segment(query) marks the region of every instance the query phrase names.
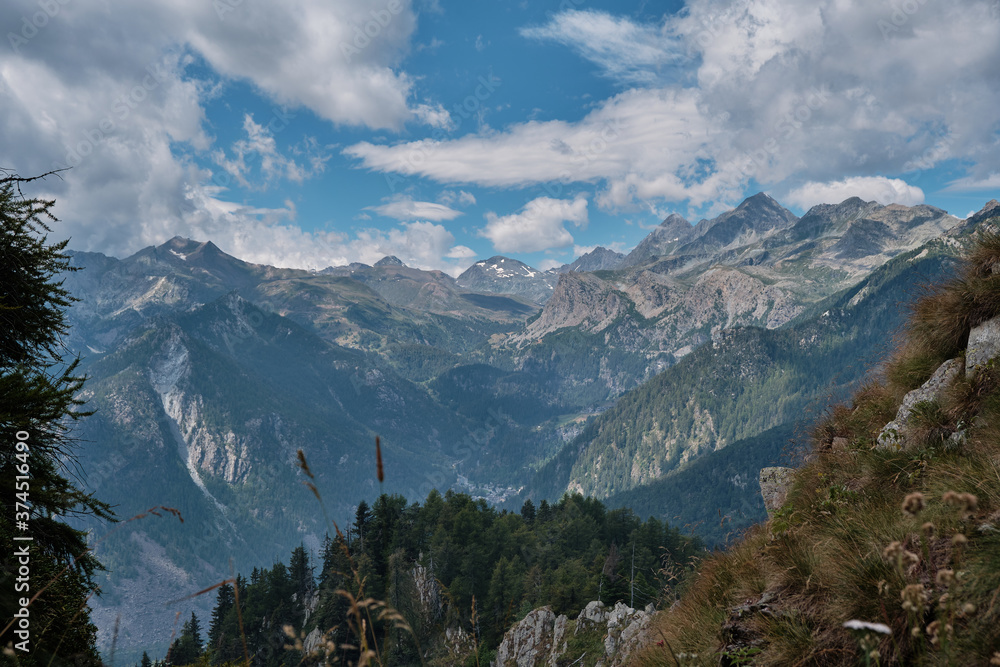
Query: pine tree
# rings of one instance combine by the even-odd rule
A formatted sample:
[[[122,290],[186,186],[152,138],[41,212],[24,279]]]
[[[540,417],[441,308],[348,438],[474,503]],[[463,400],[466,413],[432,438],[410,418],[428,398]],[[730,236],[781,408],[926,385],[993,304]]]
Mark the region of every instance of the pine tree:
[[[170,664],[178,667],[195,663],[202,654],[202,643],[200,629],[200,624],[194,612],[192,612],[191,618],[183,624],[181,634],[172,644],[168,653]]]
[[[229,584],[223,584],[218,590],[216,604],[213,610],[208,637],[208,648],[213,650],[221,647],[225,631],[225,626],[228,614],[235,607],[235,599],[233,587]]]
[[[364,542],[372,516],[369,506],[366,501],[361,500],[357,508],[354,526],[354,532],[359,543],[355,548],[360,551],[365,549]]]
[[[8,176],[0,179],[0,443],[0,492],[5,510],[0,515],[0,544],[28,546],[31,560],[29,591],[15,589],[16,566],[13,547],[5,549],[0,572],[0,616],[10,619],[20,610],[19,600],[47,589],[28,607],[31,620],[30,653],[16,653],[22,666],[72,660],[82,664],[97,663],[96,629],[90,620],[86,599],[95,589],[92,577],[101,564],[87,552],[86,533],[72,528],[61,520],[64,515],[87,515],[113,520],[109,506],[91,497],[63,473],[74,462],[75,443],[69,429],[72,421],[87,415],[77,397],[85,380],[77,375],[78,359],[64,364],[63,338],[68,332],[65,311],[74,300],[63,287],[58,275],[71,269],[65,241],[50,244],[46,234],[51,231],[46,222],[56,220],[51,211],[55,201],[23,198],[19,186],[31,180]],[[20,641],[10,624],[0,635],[1,644]],[[15,542],[14,537],[33,539]]]
[[[146,651],[143,652],[139,667],[152,667],[152,662]]]
[[[313,570],[308,553],[305,549],[304,545],[301,544],[293,550],[289,565],[289,574],[295,588],[295,593],[299,602],[305,604],[315,588],[315,584]]]
[[[525,521],[530,524],[534,521],[536,514],[536,510],[534,505],[530,498],[523,503],[521,510],[521,515]]]

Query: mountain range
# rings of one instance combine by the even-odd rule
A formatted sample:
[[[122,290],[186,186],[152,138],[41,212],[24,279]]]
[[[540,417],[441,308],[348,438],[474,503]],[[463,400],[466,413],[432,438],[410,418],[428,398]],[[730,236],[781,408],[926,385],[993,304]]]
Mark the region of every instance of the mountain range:
[[[763,514],[745,480],[781,454],[787,439],[818,399],[847,392],[864,378],[862,362],[878,357],[902,319],[899,307],[919,282],[947,273],[952,259],[974,231],[1000,212],[996,200],[965,221],[930,206],[888,206],[856,199],[814,207],[800,218],[760,193],[730,212],[693,225],[673,214],[626,256],[600,247],[571,264],[544,272],[503,256],[477,262],[458,277],[408,267],[394,257],[315,272],[250,264],[226,254],[212,243],[176,238],[123,259],[77,251],[64,286],[81,300],[70,309],[69,347],[81,354],[88,377],[84,397],[97,414],[82,421],[80,462],[89,488],[127,518],[159,504],[181,509],[185,523],[148,517],[102,540],[97,551],[110,570],[94,614],[104,643],[119,625],[118,646],[152,646],[169,638],[174,609],[146,604],[149,599],[173,600],[223,580],[230,570],[269,564],[301,541],[316,551],[331,519],[348,523],[359,501],[386,492],[421,501],[432,488],[456,488],[514,508],[526,498],[556,499],[569,489],[635,504],[645,512],[693,524],[712,541],[725,537],[705,524],[716,511],[732,514],[729,530],[738,530]],[[721,501],[699,482],[724,470],[728,496]],[[309,491],[297,451],[303,450],[324,506]],[[382,443],[386,482],[375,481],[375,435]]]

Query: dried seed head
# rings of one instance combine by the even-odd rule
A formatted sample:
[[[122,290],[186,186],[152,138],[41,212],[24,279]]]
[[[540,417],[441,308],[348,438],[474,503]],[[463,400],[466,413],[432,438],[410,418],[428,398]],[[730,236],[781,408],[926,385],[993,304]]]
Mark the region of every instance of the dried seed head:
[[[914,492],[909,494],[905,497],[901,508],[906,515],[914,516],[924,509],[925,505],[925,499],[923,494],[919,492]]]
[[[920,557],[916,553],[906,550],[902,555],[901,562],[905,565],[911,567],[917,565],[920,561]]]
[[[963,518],[967,518],[978,508],[978,498],[974,495],[970,493],[960,493],[953,491],[949,491],[943,494],[942,499],[945,503],[951,505],[957,509]]]
[[[924,533],[928,538],[934,535],[936,528],[934,524],[930,522],[923,523],[922,529]]]
[[[883,551],[883,558],[887,561],[892,561],[897,559],[902,554],[903,550],[902,544],[897,541],[892,541]]]
[[[969,615],[974,614],[976,610],[976,606],[971,603],[965,603],[962,607],[962,611],[965,615]]]
[[[936,620],[929,624],[926,629],[928,635],[929,635],[931,644],[937,644],[939,640],[938,636],[941,626],[941,620]]]
[[[953,545],[957,547],[961,547],[967,544],[968,540],[964,534],[960,533],[957,533],[953,536],[952,541]]]
[[[918,613],[923,609],[928,599],[927,592],[921,584],[912,584],[905,587],[901,593],[902,603],[902,608],[907,611]]]
[[[949,569],[943,569],[938,571],[936,578],[936,582],[938,586],[945,587],[950,586],[955,580],[955,574],[953,570]]]

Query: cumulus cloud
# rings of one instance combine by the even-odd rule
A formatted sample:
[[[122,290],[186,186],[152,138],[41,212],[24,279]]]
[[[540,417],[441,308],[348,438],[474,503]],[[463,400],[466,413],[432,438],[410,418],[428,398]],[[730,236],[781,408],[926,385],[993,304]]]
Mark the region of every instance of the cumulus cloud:
[[[450,220],[462,215],[462,212],[450,208],[442,204],[422,201],[417,201],[406,195],[396,195],[387,199],[384,204],[365,208],[381,215],[401,220],[412,220],[419,219],[437,221]]]
[[[487,224],[479,233],[491,241],[495,249],[500,252],[532,252],[569,246],[573,243],[573,238],[563,224],[568,221],[578,227],[585,226],[588,220],[587,201],[585,197],[579,196],[572,200],[555,199],[547,197],[538,197],[527,204],[517,213],[499,217],[491,211],[486,214]]]
[[[273,209],[254,209],[226,200],[228,184],[257,189],[279,180],[299,182],[324,170],[327,150],[308,138],[283,150],[278,144],[277,133],[305,109],[334,124],[397,130],[407,123],[447,128],[451,118],[439,103],[415,99],[414,79],[398,66],[409,49],[417,18],[409,0],[399,0],[399,11],[384,15],[365,0],[304,0],[291,9],[279,3],[204,2],[200,0],[154,0],[117,6],[110,12],[100,3],[52,3],[55,12],[41,29],[19,33],[24,19],[40,12],[35,0],[11,0],[0,4],[0,24],[14,27],[0,53],[0,163],[28,176],[66,165],[73,169],[39,183],[37,193],[57,198],[60,218],[53,233],[71,238],[71,247],[123,256],[176,235],[215,240],[226,251],[258,261],[285,266],[327,266],[330,258],[361,262],[389,250],[417,266],[451,267],[446,257],[455,247],[451,233],[431,221],[386,231],[368,230],[348,238],[299,231],[292,203]],[[233,80],[246,82],[273,103],[273,111],[245,116],[243,137],[230,146],[213,146],[204,106]],[[189,157],[199,153],[223,168],[215,179]],[[282,144],[296,142],[284,133]]]
[[[409,266],[426,269],[441,269],[456,277],[466,267],[464,260],[475,254],[467,247],[456,245],[454,235],[442,225],[426,221],[403,222],[391,229],[363,228],[351,235],[337,231],[305,232],[294,224],[295,210],[289,201],[280,209],[252,209],[217,198],[218,188],[204,188],[190,192],[192,207],[197,212],[173,228],[173,233],[199,240],[210,239],[224,251],[247,261],[283,267],[317,269],[357,262],[372,264],[387,255],[395,255]],[[167,238],[157,238],[155,243],[164,242]]]
[[[800,182],[829,183],[849,175],[868,178],[933,168],[946,160],[961,156],[979,182],[1000,171],[1000,153],[984,148],[996,145],[1000,108],[1000,22],[991,15],[993,0],[971,0],[961,5],[923,2],[896,27],[892,7],[860,0],[824,0],[806,4],[795,0],[693,0],[661,25],[644,25],[596,11],[559,13],[544,26],[526,28],[525,36],[560,41],[600,64],[609,75],[629,36],[653,50],[637,49],[636,61],[623,60],[624,73],[652,71],[648,65],[678,50],[690,57],[682,82],[628,90],[600,102],[580,121],[519,122],[504,129],[437,141],[428,139],[395,144],[360,142],[344,150],[366,168],[429,178],[445,184],[521,187],[548,183],[553,197],[570,182],[594,184],[598,206],[609,209],[651,206],[650,201],[701,203],[738,200],[751,180],[773,191]],[[607,27],[607,35],[597,35],[596,25]],[[664,35],[659,43],[650,40],[653,33]],[[879,28],[888,22],[897,30]]]
[[[842,180],[823,183],[809,182],[791,191],[781,199],[788,204],[807,209],[818,204],[836,204],[855,196],[867,201],[874,200],[885,205],[895,203],[910,206],[924,203],[924,192],[918,187],[909,185],[904,180],[881,177],[852,177]]]
[[[548,23],[542,26],[521,28],[520,34],[527,39],[554,41],[569,47],[600,67],[600,73],[621,83],[648,84],[656,81],[662,68],[683,58],[677,48],[677,41],[669,38],[661,27],[636,23],[624,17],[617,17],[601,10],[567,10],[551,17]]]
[[[248,179],[255,163],[259,163],[259,169],[265,183],[278,179],[285,179],[299,183],[323,170],[328,156],[317,153],[307,157],[308,164],[299,164],[293,159],[281,154],[277,146],[270,121],[267,126],[255,122],[252,114],[245,114],[243,127],[247,137],[236,141],[232,147],[233,156],[229,158],[221,148],[212,152],[213,161],[242,186],[248,188],[254,187]],[[307,147],[315,149],[314,141]]]

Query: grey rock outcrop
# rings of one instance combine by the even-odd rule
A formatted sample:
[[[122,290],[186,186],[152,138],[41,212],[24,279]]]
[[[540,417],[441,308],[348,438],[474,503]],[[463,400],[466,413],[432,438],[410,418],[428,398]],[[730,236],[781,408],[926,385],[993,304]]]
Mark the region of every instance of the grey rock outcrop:
[[[607,620],[607,611],[605,605],[599,601],[591,601],[580,613],[577,619],[574,633],[577,634],[591,630],[601,625],[605,625]]]
[[[795,469],[784,467],[765,467],[760,472],[759,481],[762,495],[769,517],[784,504],[794,476]]]
[[[963,369],[962,363],[957,359],[952,359],[943,363],[925,383],[918,388],[906,394],[894,420],[883,427],[877,439],[877,448],[884,449],[898,449],[902,447],[903,441],[901,433],[905,428],[914,409],[917,404],[938,399],[943,391],[959,376]]]
[[[654,612],[650,606],[645,610],[633,609],[620,602],[610,609],[600,602],[595,601],[588,604],[573,623],[565,615],[556,616],[549,607],[537,608],[507,631],[491,667],[554,667],[565,660],[569,634],[593,633],[602,638],[604,649],[603,655],[588,657],[587,665],[596,657],[596,665],[603,667],[619,667],[629,664],[629,658],[634,650],[648,642],[647,632]]]
[[[620,602],[615,605],[608,615],[607,626],[607,633],[604,638],[605,652],[609,667],[628,664],[628,658],[635,649],[642,644],[652,616],[644,611],[633,609]]]
[[[970,333],[966,354],[965,371],[968,377],[992,359],[1000,355],[1000,317],[996,317],[973,328]]]
[[[561,638],[565,636],[566,620],[564,616],[557,617],[550,607],[546,606],[530,611],[527,616],[508,630],[503,639],[491,667],[533,667],[550,663],[554,665],[555,653],[559,653],[559,646],[556,641],[557,627]]]

